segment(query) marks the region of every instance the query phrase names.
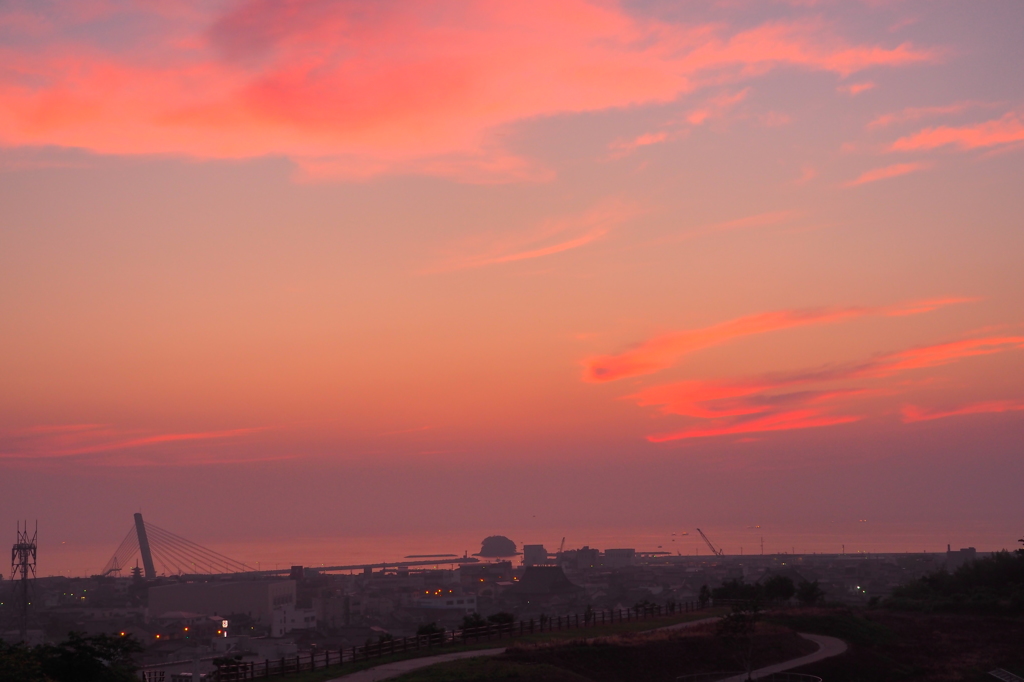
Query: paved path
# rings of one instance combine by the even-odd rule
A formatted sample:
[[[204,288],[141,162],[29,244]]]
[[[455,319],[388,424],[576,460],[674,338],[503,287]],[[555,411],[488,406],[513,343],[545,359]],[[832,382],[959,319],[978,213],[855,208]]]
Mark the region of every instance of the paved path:
[[[442,663],[461,659],[484,656],[493,656],[503,653],[506,649],[502,647],[498,648],[473,650],[419,658],[408,659],[378,666],[333,679],[328,682],[375,682],[398,676],[414,670]]]
[[[832,637],[811,634],[799,633],[802,637],[818,644],[819,648],[815,653],[755,670],[750,674],[754,679],[796,668],[844,653],[847,649],[847,644],[842,640]],[[718,682],[742,682],[747,679],[746,673],[721,680]]]

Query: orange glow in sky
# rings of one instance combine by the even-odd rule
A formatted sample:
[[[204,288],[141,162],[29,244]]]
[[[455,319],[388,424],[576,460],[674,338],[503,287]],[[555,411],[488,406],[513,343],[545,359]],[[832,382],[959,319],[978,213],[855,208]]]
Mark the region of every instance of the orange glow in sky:
[[[133,510],[197,540],[252,542],[294,534],[405,533],[421,526],[423,507],[478,509],[460,528],[644,525],[714,518],[739,525],[771,518],[793,526],[829,515],[949,524],[1020,518],[1024,507],[1004,486],[1024,477],[1024,82],[1019,73],[1024,12],[1018,1],[995,1],[980,13],[964,2],[590,2],[356,2],[241,0],[178,3],[14,0],[0,5],[0,520],[27,517],[85,543],[117,542]],[[598,496],[609,501],[589,516],[580,511]],[[204,520],[216,512],[225,529],[212,532]],[[768,478],[782,495],[761,494]]]

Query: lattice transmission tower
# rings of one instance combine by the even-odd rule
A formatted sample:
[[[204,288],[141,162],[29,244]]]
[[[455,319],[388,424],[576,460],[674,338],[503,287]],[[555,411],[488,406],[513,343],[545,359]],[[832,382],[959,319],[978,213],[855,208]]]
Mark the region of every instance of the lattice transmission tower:
[[[31,536],[28,531],[28,524],[25,520],[23,528],[20,521],[17,528],[17,542],[12,546],[11,559],[12,611],[14,623],[22,642],[28,642],[29,617],[32,600],[33,585],[36,575],[38,521]]]

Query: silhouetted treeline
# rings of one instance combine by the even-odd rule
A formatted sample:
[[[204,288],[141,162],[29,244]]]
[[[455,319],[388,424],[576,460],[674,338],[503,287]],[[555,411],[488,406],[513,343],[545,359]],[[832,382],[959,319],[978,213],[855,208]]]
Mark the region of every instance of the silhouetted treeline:
[[[811,605],[823,600],[825,595],[819,587],[817,581],[809,582],[803,581],[796,587],[790,577],[779,575],[775,575],[761,583],[748,584],[741,579],[735,579],[724,582],[720,587],[711,590],[711,597],[716,600],[740,600],[752,602],[783,602],[788,601],[795,596],[803,604]]]
[[[12,645],[0,641],[0,682],[137,682],[136,667],[131,656],[143,650],[142,645],[130,636],[123,637],[106,635],[85,636],[72,632],[66,641],[59,644],[29,647],[22,644]]]
[[[1001,551],[987,557],[967,562],[951,574],[943,569],[927,575],[894,590],[891,596],[883,602],[887,607],[901,609],[958,611],[965,610],[1024,612],[1024,553]]]

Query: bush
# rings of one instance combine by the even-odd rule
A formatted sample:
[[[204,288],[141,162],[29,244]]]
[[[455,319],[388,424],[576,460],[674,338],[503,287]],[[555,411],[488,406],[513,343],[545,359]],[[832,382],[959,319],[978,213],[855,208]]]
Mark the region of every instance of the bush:
[[[483,627],[487,625],[487,623],[480,614],[474,612],[474,613],[464,616],[461,626],[463,630]]]
[[[487,617],[487,621],[494,624],[502,625],[511,624],[516,620],[512,613],[504,612],[498,612]]]
[[[420,625],[417,630],[417,636],[422,636],[443,635],[446,631],[444,627],[432,622],[427,624]]]

